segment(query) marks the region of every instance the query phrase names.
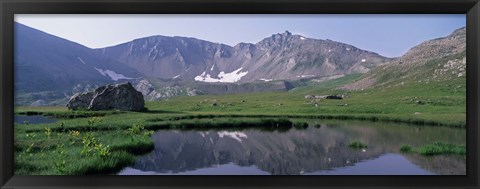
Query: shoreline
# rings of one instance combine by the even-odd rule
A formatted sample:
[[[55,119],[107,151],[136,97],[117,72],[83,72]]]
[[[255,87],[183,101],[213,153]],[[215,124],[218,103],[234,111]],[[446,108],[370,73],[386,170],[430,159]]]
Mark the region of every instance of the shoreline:
[[[169,116],[174,119],[173,121],[181,119],[190,119],[213,118],[300,118],[313,119],[336,120],[353,120],[392,123],[401,123],[417,125],[437,126],[441,126],[466,129],[466,123],[455,123],[444,121],[431,120],[418,118],[406,117],[402,117],[398,115],[380,115],[358,114],[348,114],[344,115],[336,114],[293,114],[289,115],[285,114],[235,114],[227,113],[215,114],[203,112],[184,112],[176,114],[162,113],[155,113],[167,117]],[[81,118],[98,117],[127,113],[130,112],[114,111],[74,111],[52,112],[30,111],[16,111],[14,115],[24,115],[28,116],[33,115],[37,115],[48,116],[56,118],[71,119]],[[139,112],[137,113],[154,114],[148,111],[144,112]],[[148,122],[155,119],[147,119]]]

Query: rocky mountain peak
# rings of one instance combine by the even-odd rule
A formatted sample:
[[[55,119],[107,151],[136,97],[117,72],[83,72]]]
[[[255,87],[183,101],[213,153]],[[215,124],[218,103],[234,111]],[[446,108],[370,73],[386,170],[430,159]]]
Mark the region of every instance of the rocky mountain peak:
[[[287,30],[283,33],[281,34],[287,36],[289,36],[293,34]]]
[[[264,48],[268,48],[278,46],[283,46],[287,44],[292,41],[294,35],[292,35],[292,33],[287,30],[283,33],[272,34],[271,36],[264,39],[258,43],[257,44]]]
[[[292,33],[287,30],[285,32],[281,33],[274,34],[271,36],[275,39],[289,39],[293,36]]]

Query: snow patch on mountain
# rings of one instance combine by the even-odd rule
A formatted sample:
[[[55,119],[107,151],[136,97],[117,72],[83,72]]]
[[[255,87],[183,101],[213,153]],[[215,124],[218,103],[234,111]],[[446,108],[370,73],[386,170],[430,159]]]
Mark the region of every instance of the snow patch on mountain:
[[[94,67],[101,75],[105,76],[109,76],[113,81],[117,81],[123,79],[135,79],[133,78],[127,77],[122,74],[119,74],[111,70],[103,70],[96,67]]]
[[[362,59],[361,62],[366,62],[366,59]]]
[[[248,74],[248,71],[244,72],[242,72],[240,71],[244,68],[240,68],[230,73],[220,72],[217,77],[218,78],[212,78],[210,74],[206,74],[206,71],[205,71],[200,75],[196,76],[194,79],[195,81],[210,82],[214,82],[233,83],[239,81],[241,78]]]
[[[300,76],[296,76],[299,77],[303,78],[308,77],[314,77],[316,75],[302,75]]]

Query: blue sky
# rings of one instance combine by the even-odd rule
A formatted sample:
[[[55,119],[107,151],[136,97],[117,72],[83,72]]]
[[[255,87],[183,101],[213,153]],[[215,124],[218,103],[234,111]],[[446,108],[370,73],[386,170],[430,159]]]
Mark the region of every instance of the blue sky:
[[[194,37],[200,39],[227,44],[232,46],[240,42],[255,43],[276,33],[282,33],[286,30],[307,37],[319,39],[329,39],[354,45],[359,48],[379,53],[384,56],[391,57],[401,56],[410,48],[426,40],[446,36],[456,29],[466,25],[466,18],[464,14],[435,15],[57,15],[20,14],[15,16],[15,21],[46,32],[81,44],[91,48],[98,48],[116,45],[135,39],[154,35]]]

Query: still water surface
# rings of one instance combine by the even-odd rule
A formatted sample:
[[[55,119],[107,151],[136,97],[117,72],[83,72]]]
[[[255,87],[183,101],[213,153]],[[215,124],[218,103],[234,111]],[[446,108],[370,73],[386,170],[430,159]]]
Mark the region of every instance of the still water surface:
[[[16,115],[14,118],[14,122],[18,124],[24,124],[28,122],[28,124],[36,124],[53,123],[57,121],[55,119],[51,119],[45,116],[38,115],[32,116]]]
[[[400,124],[345,121],[347,122],[322,123],[320,128],[311,126],[306,129],[292,129],[285,131],[267,131],[254,129],[193,131],[194,130],[164,130],[156,132],[152,137],[156,148],[150,153],[139,157],[133,166],[122,170],[118,175],[430,175],[434,174],[461,175],[466,173],[466,161],[463,156],[451,155],[446,155],[427,157],[415,154],[406,154],[399,152],[400,146],[407,144],[415,147],[439,141],[461,144],[465,144],[465,130],[442,127],[414,126]],[[349,142],[357,140],[369,145],[364,149],[353,149],[348,147]],[[317,124],[323,121],[313,121]]]

